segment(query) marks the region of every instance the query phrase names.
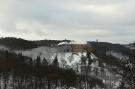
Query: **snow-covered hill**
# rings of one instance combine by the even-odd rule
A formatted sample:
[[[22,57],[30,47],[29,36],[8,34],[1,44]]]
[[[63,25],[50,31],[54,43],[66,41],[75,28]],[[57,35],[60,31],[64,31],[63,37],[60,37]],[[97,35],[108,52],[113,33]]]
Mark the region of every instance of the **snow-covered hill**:
[[[8,50],[8,48],[2,45],[0,45],[0,50]]]
[[[80,58],[82,54],[81,52],[76,53],[68,52],[61,52],[59,51],[59,47],[55,47],[41,46],[40,47],[26,50],[10,50],[6,47],[4,46],[0,46],[0,50],[7,50],[12,51],[18,54],[21,53],[22,53],[22,55],[30,57],[32,57],[33,61],[34,60],[38,57],[36,56],[40,56],[41,60],[44,58],[46,58],[50,64],[51,62],[52,64],[53,59],[57,56],[58,60],[60,64],[61,67],[64,62],[65,64],[66,65],[70,66],[76,63],[80,62]],[[86,55],[85,51],[83,54],[84,55]]]
[[[124,60],[122,61],[126,60],[129,60],[129,56],[127,55],[125,55],[119,52],[116,52],[112,50],[113,51],[108,51],[107,50],[106,55],[108,55],[112,56],[120,60]]]
[[[40,47],[28,50],[15,50],[16,53],[21,53],[25,56],[32,57],[32,59],[36,59],[38,55],[39,57],[40,55],[41,59],[46,58],[50,64],[57,55],[58,60],[61,66],[62,62],[64,62],[68,65],[70,66],[75,63],[80,61],[80,58],[82,54],[81,52],[76,53],[68,52],[59,52],[59,48],[57,47],[51,47],[44,46]],[[82,53],[85,55],[86,55],[86,53]]]

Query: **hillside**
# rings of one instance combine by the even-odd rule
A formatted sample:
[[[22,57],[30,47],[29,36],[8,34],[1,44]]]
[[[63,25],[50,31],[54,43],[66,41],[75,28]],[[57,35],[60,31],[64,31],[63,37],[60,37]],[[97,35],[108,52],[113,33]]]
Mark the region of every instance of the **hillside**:
[[[60,49],[64,49],[64,48],[68,49],[70,48],[68,44],[68,43],[60,45],[58,45],[59,41],[60,43],[66,40],[54,40],[48,41],[50,40],[34,41],[29,41],[18,38],[2,38],[0,42],[0,47],[1,53],[0,55],[2,60],[0,61],[2,66],[5,66],[7,61],[2,59],[5,58],[5,53],[4,55],[5,50],[8,50],[10,55],[11,54],[16,57],[12,58],[12,55],[11,58],[10,62],[12,63],[12,59],[14,63],[14,64],[18,66],[20,59],[21,61],[23,60],[18,57],[20,56],[25,59],[27,59],[26,64],[30,62],[31,60],[31,67],[38,63],[41,63],[40,66],[41,69],[38,70],[40,70],[41,76],[47,76],[46,73],[51,73],[51,77],[60,78],[65,75],[70,78],[69,76],[64,73],[70,69],[75,73],[75,77],[76,79],[79,75],[80,81],[84,81],[84,83],[88,83],[89,87],[91,85],[90,81],[93,77],[95,82],[97,83],[96,78],[101,85],[102,81],[107,88],[108,89],[117,89],[121,84],[120,82],[130,83],[131,82],[127,80],[131,77],[134,76],[135,70],[134,72],[135,56],[134,57],[135,51],[129,47],[133,47],[133,44],[129,44],[125,45],[121,44],[115,44],[107,42],[90,42],[89,40],[88,44],[84,44],[87,46],[83,47],[79,44],[73,44],[76,46],[74,46],[76,50],[84,49],[85,48],[85,50],[77,51],[73,51],[72,47],[70,51],[60,51]],[[55,63],[59,66],[51,66]],[[61,74],[58,73],[62,71],[66,71]],[[47,72],[43,69],[47,67]],[[50,66],[42,66],[46,64]],[[89,79],[85,81],[85,77]],[[129,79],[133,82],[135,80],[131,79]],[[83,87],[83,83],[80,83],[82,87]],[[38,69],[35,69],[32,73],[36,70]],[[39,75],[38,74],[38,72],[37,75],[33,75],[35,76]],[[126,80],[121,80],[123,78]],[[3,61],[5,64],[3,65]],[[72,80],[71,78],[69,81]],[[17,60],[13,60],[15,59],[17,59]],[[44,74],[41,73],[44,72]],[[59,75],[61,76],[56,76]],[[39,68],[39,64],[38,67]]]
[[[98,57],[102,59],[102,61],[106,62],[111,65],[116,65],[114,66],[119,65],[119,62],[122,61],[131,60],[129,61],[134,61],[135,57],[134,54],[135,56],[135,51],[132,50],[128,47],[124,45],[120,44],[114,44],[106,42],[88,42],[88,44],[92,47],[93,51],[94,54]]]
[[[47,40],[39,40],[33,41],[39,46],[47,46],[51,47],[52,46],[57,46],[60,42],[64,42],[65,41],[70,42],[70,40],[49,40],[45,39]]]
[[[13,49],[17,50],[21,50],[30,49],[38,47],[38,46],[35,42],[26,40],[19,38],[8,37],[4,38],[1,38],[0,41],[0,45],[6,46],[7,47],[12,50]]]
[[[40,46],[50,46],[48,47],[53,46],[57,46],[60,42],[65,41],[65,40],[37,40],[35,41],[25,40],[21,38],[7,37],[5,38],[1,38],[0,41],[0,45],[5,46],[9,48],[10,50],[14,49],[12,50],[23,50],[36,48]],[[67,41],[71,42],[70,41],[70,40],[66,40]]]

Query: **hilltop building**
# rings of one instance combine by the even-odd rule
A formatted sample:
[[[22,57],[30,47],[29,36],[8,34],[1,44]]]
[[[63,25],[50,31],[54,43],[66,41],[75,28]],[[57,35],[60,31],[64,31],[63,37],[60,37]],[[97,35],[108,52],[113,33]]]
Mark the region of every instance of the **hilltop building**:
[[[70,42],[65,40],[65,42],[60,42],[58,45],[60,51],[63,52],[75,52],[76,53],[86,51],[84,50],[88,48],[87,44],[82,44],[74,42],[76,41],[72,41]]]

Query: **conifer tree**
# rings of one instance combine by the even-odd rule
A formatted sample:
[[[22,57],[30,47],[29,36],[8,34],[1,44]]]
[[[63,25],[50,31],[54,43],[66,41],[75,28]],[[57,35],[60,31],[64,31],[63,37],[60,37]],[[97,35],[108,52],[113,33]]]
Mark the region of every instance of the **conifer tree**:
[[[42,63],[44,65],[48,65],[48,62],[44,56]]]
[[[59,65],[59,64],[58,60],[57,55],[56,55],[52,63],[54,65],[52,66],[58,67]]]

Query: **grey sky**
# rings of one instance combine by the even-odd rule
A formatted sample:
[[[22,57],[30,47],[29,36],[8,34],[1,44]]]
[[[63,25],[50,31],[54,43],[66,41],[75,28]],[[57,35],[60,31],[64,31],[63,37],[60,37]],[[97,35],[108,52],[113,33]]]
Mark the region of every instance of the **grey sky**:
[[[135,37],[135,17],[134,19],[135,13],[135,1],[133,0],[0,0],[0,36],[4,37],[8,36],[12,36],[19,37],[32,40],[41,39],[71,39],[83,42],[83,41],[100,39],[98,40],[102,41],[106,41],[118,43],[124,43],[133,42]]]

